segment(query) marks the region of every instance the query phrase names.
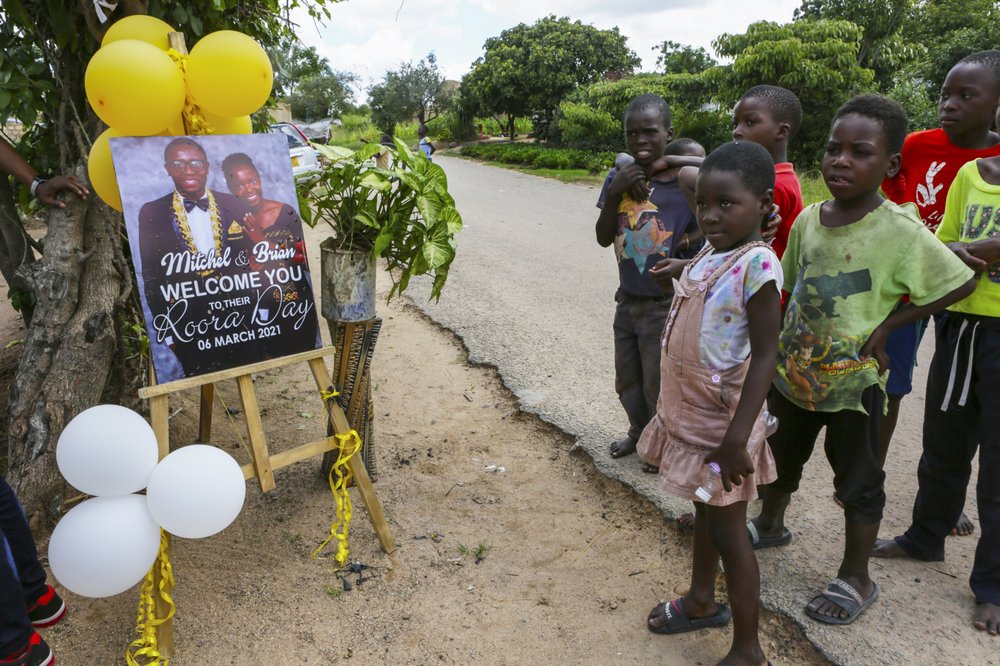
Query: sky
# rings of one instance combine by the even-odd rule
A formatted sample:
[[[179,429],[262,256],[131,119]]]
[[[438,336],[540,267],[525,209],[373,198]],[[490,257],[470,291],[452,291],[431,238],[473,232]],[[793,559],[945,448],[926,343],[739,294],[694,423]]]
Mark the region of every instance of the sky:
[[[447,79],[460,80],[469,70],[473,61],[482,55],[484,41],[520,23],[530,24],[547,15],[566,16],[601,29],[619,28],[631,49],[643,60],[642,71],[655,71],[656,55],[653,48],[666,40],[703,47],[714,55],[710,42],[721,33],[742,33],[750,23],[761,20],[788,22],[802,0],[632,0],[620,3],[611,0],[392,0],[346,0],[331,6],[332,19],[317,27],[304,13],[294,15],[300,39],[326,57],[334,69],[359,75],[359,91],[380,80],[386,71],[396,69],[404,62],[417,62],[431,51],[436,54],[439,68]],[[360,92],[357,101],[365,101],[366,93]]]

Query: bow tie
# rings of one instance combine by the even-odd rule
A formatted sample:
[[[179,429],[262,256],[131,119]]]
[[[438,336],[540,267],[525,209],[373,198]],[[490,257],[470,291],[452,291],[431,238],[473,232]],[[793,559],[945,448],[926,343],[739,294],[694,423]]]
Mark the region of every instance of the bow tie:
[[[183,199],[183,204],[186,212],[191,212],[196,206],[203,211],[207,211],[209,205],[207,196],[198,200]]]

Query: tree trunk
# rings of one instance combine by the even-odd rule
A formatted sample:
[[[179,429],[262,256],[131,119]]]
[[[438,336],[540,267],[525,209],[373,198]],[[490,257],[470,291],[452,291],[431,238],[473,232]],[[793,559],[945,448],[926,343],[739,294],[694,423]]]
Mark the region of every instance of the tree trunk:
[[[9,477],[32,522],[57,512],[64,499],[66,487],[56,467],[54,449],[63,428],[78,412],[109,398],[104,389],[110,385],[117,394],[111,401],[134,401],[138,373],[123,362],[125,317],[132,309],[132,276],[121,250],[120,216],[93,197],[85,202],[65,194],[66,209],[50,209],[44,257],[23,269],[20,274],[32,287],[36,298],[34,323],[28,330],[9,398]],[[112,374],[120,375],[109,383]]]

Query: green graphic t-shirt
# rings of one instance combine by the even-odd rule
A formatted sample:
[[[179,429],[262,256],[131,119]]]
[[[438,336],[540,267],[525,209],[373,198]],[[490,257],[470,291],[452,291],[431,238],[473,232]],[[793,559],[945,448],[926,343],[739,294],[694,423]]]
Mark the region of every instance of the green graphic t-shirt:
[[[886,375],[879,376],[876,358],[860,359],[859,352],[872,333],[889,315],[906,293],[915,305],[924,305],[939,299],[968,281],[974,274],[923,225],[912,203],[901,206],[886,201],[859,221],[843,227],[829,228],[820,223],[820,203],[806,207],[793,224],[782,263],[785,290],[790,294],[780,336],[775,387],[790,400],[804,409],[829,412],[849,409],[864,411],[860,401],[863,391],[871,385],[885,382]]]

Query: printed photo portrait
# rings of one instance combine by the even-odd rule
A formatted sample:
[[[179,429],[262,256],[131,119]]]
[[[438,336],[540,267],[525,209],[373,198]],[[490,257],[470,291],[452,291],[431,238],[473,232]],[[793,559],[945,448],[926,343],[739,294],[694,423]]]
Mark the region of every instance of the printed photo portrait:
[[[314,349],[321,344],[313,293],[286,139],[276,134],[255,135],[113,138],[111,147],[157,380],[163,383]]]

